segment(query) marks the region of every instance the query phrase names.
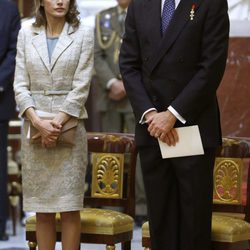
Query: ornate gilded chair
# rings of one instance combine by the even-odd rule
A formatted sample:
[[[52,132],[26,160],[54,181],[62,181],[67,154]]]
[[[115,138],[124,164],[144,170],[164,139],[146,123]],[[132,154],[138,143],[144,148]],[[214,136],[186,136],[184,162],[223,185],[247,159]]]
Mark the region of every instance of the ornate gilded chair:
[[[12,147],[8,145],[7,151],[8,149],[8,193],[10,210],[10,214],[12,221],[12,227],[14,237],[16,234],[16,226],[18,210],[18,206],[20,203],[20,198],[22,194],[21,181],[21,172],[18,165],[13,159],[12,151]]]
[[[215,164],[214,173],[214,197],[213,201],[214,205],[212,220],[212,234],[213,250],[230,250],[240,246],[244,249],[250,248],[247,245],[250,238],[250,138],[223,138],[223,146],[218,151]],[[149,229],[148,221],[142,225],[142,246],[147,250],[151,248]]]
[[[131,250],[131,241],[133,234],[135,207],[135,191],[134,182],[137,151],[135,146],[134,135],[130,134],[108,133],[88,133],[89,168],[91,169],[90,173],[92,174],[91,189],[90,195],[85,194],[84,203],[85,207],[81,213],[81,221],[82,225],[81,238],[81,243],[86,243],[105,244],[107,250],[114,250],[117,243],[121,243],[123,250]],[[36,250],[36,234],[35,230],[36,224],[36,219],[34,215],[26,220],[26,238],[29,243],[30,250]],[[61,241],[60,215],[56,214],[57,228],[57,241]],[[117,207],[119,211],[110,209]],[[109,209],[106,207],[112,207]]]
[[[235,249],[239,248],[248,249],[249,247],[250,233],[250,138],[238,138],[223,138],[223,146],[216,159],[214,171],[214,190],[212,226],[212,234],[213,248],[217,250],[224,249]]]
[[[22,205],[21,203],[22,199],[21,175],[21,161],[18,156],[20,151],[21,129],[21,121],[17,119],[17,113],[16,115],[16,119],[9,121],[8,145],[8,149],[7,147],[8,153],[8,190],[10,210],[10,217],[12,221],[12,225],[13,235],[16,236],[16,225],[18,221],[17,219],[21,220],[23,216]]]

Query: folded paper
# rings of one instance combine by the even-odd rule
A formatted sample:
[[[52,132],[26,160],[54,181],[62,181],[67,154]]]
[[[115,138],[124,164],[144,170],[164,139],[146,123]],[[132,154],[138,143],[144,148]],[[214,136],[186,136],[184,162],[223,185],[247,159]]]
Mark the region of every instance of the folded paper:
[[[177,142],[175,146],[170,146],[167,144],[163,142],[158,139],[161,152],[162,156],[162,158],[170,158],[187,156],[198,155],[203,155],[204,151],[198,126],[194,125],[195,126],[191,126],[176,128],[177,134],[178,132],[179,139],[178,144]]]

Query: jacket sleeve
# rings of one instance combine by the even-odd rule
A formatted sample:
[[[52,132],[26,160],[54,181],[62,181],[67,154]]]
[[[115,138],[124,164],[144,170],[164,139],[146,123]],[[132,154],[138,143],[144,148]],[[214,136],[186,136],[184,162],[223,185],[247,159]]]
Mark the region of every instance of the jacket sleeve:
[[[204,26],[201,44],[202,44],[200,62],[198,63],[195,75],[182,91],[170,105],[183,117],[189,122],[194,122],[199,117],[200,113],[204,111],[211,101],[216,98],[216,91],[220,83],[224,73],[227,58],[229,34],[229,23],[227,11],[228,9],[226,0],[216,0],[210,1],[210,5]]]
[[[139,40],[137,31],[136,26],[134,9],[136,1],[132,1],[129,6],[125,23],[125,33],[124,35],[120,53],[120,68],[126,91],[131,103],[137,122],[139,122],[141,118],[145,111],[150,109],[154,107],[146,91],[143,83],[142,74],[142,65]]]
[[[14,86],[15,96],[16,102],[19,108],[20,117],[21,116],[23,116],[27,108],[31,107],[35,107],[35,104],[30,91],[30,81],[29,76],[26,65],[25,46],[25,33],[24,29],[21,29],[18,36],[17,48],[16,63],[15,73]]]
[[[80,117],[81,113],[83,109],[89,93],[90,84],[92,76],[93,68],[93,56],[94,38],[94,34],[93,29],[88,29],[88,31],[83,35],[83,39],[79,61],[75,72],[73,80],[72,89],[68,94],[60,109],[60,111],[64,112],[72,116],[76,117]]]

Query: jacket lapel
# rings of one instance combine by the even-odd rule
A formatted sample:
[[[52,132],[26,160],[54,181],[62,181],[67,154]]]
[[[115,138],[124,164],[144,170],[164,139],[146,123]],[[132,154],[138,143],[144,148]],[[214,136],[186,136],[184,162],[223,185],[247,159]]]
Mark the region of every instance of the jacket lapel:
[[[73,28],[67,23],[65,23],[63,30],[61,34],[54,50],[52,54],[51,61],[51,71],[52,71],[54,67],[56,62],[62,53],[70,46],[73,41],[73,40],[69,35],[74,32]]]
[[[154,46],[154,50],[158,49],[158,47],[162,39],[161,36],[161,0],[144,0],[144,18],[143,22],[145,23],[145,27],[147,36],[147,38],[150,42],[151,45]]]
[[[43,26],[39,28],[34,28],[34,33],[37,34],[37,35],[33,37],[32,42],[36,50],[39,55],[45,66],[48,70],[49,71],[51,70],[49,60],[47,44],[46,38],[46,34],[44,26]]]
[[[159,49],[154,55],[149,66],[150,73],[152,72],[166,52],[167,52],[178,37],[178,36],[181,32],[190,19],[190,12],[192,8],[192,5],[195,4],[195,10],[196,12],[201,2],[201,0],[181,0],[175,12],[170,24],[169,25],[162,39],[160,44]]]

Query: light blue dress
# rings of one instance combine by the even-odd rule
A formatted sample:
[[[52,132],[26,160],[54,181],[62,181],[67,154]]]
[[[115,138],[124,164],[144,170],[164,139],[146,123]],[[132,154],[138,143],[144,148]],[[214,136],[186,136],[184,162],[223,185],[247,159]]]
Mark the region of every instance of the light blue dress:
[[[53,51],[58,41],[59,37],[54,37],[48,38],[47,36],[47,42],[48,52],[50,63],[51,61],[51,59]]]

